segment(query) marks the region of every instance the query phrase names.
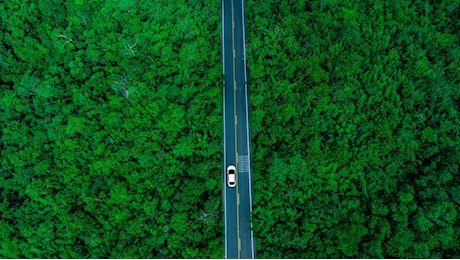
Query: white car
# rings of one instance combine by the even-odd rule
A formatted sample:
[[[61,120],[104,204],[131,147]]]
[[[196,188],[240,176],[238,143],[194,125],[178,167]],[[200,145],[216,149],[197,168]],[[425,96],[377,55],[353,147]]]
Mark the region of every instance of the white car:
[[[236,185],[236,169],[234,165],[229,165],[227,168],[226,172],[227,174],[227,185],[230,187],[235,187]]]

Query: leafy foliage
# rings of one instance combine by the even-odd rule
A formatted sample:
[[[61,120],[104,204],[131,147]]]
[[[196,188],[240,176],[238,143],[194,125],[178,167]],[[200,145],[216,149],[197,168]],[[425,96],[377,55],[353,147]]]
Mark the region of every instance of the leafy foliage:
[[[460,151],[460,5],[458,1],[347,1],[321,0],[315,1],[247,0],[248,32],[248,62],[251,78],[251,116],[254,164],[254,232],[256,236],[258,258],[460,258],[459,173]]]
[[[7,258],[215,258],[223,256],[223,234],[220,176],[222,103],[220,95],[222,79],[220,60],[219,23],[220,1],[83,1],[40,1],[1,1],[0,6],[0,93],[0,158],[0,256]]]

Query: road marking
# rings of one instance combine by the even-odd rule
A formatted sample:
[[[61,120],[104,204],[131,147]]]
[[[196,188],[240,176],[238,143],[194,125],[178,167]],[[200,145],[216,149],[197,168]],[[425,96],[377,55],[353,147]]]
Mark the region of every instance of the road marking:
[[[237,194],[237,205],[241,204],[240,203],[240,197],[238,192]]]
[[[239,160],[238,167],[238,171],[241,172],[249,172],[249,159],[248,155],[241,155],[243,156],[239,156],[238,162]]]
[[[246,70],[247,66],[246,59],[246,45],[245,32],[244,9],[244,0],[240,0],[242,1],[242,22],[243,26],[242,30],[243,34],[243,52],[244,68],[245,82],[247,82],[247,74]]]
[[[222,49],[223,73],[224,77],[223,96],[223,115],[224,145],[224,160],[223,171],[223,190],[224,210],[224,214],[228,213],[227,212],[226,199],[226,184],[225,186],[226,178],[225,170],[226,166],[226,153],[225,155],[226,148],[226,144],[225,140],[226,140],[225,113],[225,58],[225,26],[224,5],[224,1],[226,0],[222,0],[221,5],[222,5],[221,9],[222,13],[222,24],[221,22],[222,30],[222,37],[221,35],[222,43]],[[225,239],[224,247],[224,257],[227,258],[228,253],[228,241],[229,240]],[[224,215],[224,234],[226,234],[227,228],[227,217],[228,216]]]
[[[225,74],[225,40],[225,31],[224,20],[225,22],[224,15],[224,1],[226,0],[222,0],[221,4],[222,8],[222,21],[221,25],[222,29],[222,37],[221,35],[222,43],[222,49],[223,71],[224,76]]]
[[[238,258],[240,258],[241,244],[241,240],[239,236],[238,238]]]
[[[226,201],[226,184],[225,186],[226,180],[226,176],[225,172],[226,164],[226,153],[225,155],[226,148],[226,144],[225,140],[226,140],[225,114],[225,89],[224,87],[223,96],[223,102],[224,106],[223,113],[224,123],[223,121],[224,135],[224,157],[223,174],[223,184],[224,204],[224,211],[226,215],[227,210]],[[225,214],[224,219],[224,229],[225,233],[227,229],[227,218]],[[228,242],[226,238],[224,245],[225,243],[224,257],[228,256],[227,255],[227,244]]]

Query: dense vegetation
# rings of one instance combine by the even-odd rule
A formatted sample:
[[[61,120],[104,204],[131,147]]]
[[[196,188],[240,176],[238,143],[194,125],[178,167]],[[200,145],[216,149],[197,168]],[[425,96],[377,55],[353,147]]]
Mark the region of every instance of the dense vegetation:
[[[257,243],[258,257],[281,258],[442,258],[460,258],[460,178],[459,173],[460,149],[460,2],[456,0],[436,1],[406,0],[355,0],[349,1],[327,0],[247,0],[249,50],[251,118],[255,177],[254,227]]]
[[[223,229],[221,188],[222,98],[222,69],[220,61],[220,1],[159,0],[155,1],[111,0],[71,1],[53,0],[11,1],[0,2],[0,206],[0,258],[175,258],[210,257],[219,258],[223,256]]]

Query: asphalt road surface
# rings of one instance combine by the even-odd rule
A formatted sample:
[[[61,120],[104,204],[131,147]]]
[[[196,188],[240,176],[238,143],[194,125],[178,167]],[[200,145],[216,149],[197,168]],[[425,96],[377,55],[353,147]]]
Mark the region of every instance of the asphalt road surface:
[[[223,94],[224,114],[224,156],[223,179],[225,231],[225,257],[229,259],[243,258],[248,259],[255,258],[255,242],[251,228],[250,217],[252,210],[252,201],[253,197],[251,167],[251,149],[249,131],[249,113],[247,76],[245,50],[246,46],[244,16],[244,0],[222,0],[222,21],[223,69],[225,81]],[[227,182],[226,169],[228,165],[235,165],[237,169],[237,186],[233,188],[228,187]]]

